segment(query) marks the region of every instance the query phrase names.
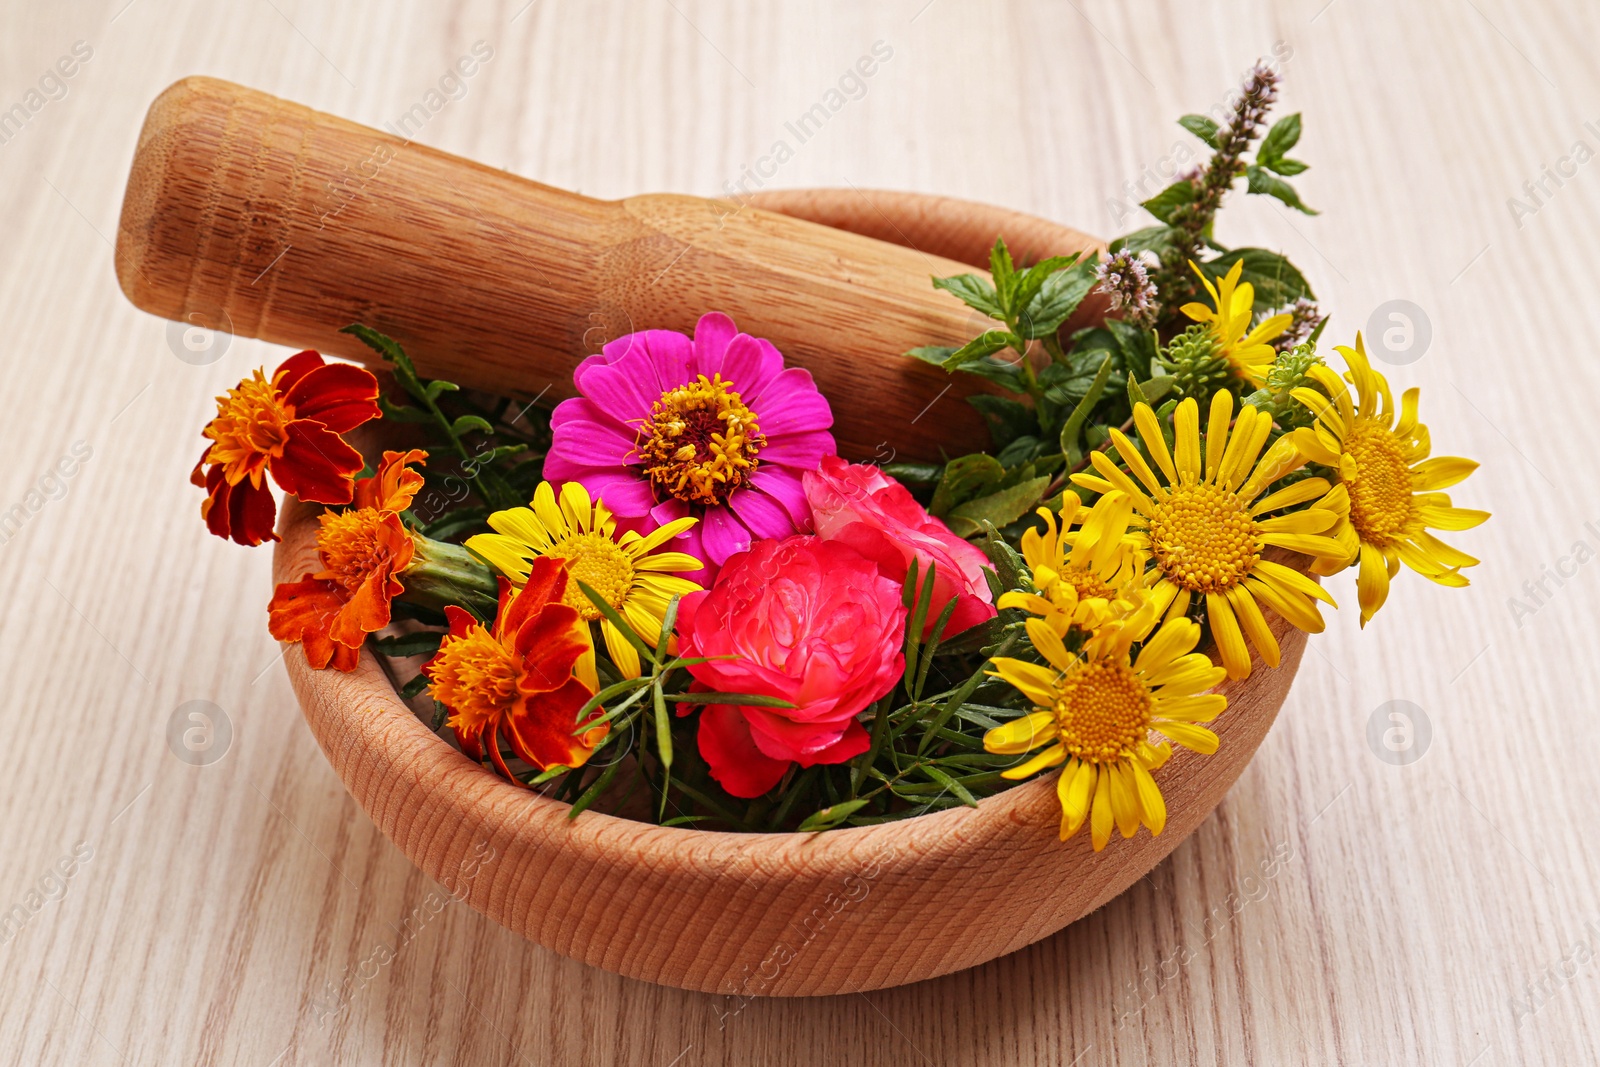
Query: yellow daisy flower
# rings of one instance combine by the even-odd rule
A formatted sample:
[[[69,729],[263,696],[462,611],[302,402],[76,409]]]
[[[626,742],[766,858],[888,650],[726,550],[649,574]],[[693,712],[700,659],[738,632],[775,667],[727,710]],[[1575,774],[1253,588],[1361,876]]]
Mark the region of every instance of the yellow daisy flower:
[[[1095,474],[1073,474],[1073,482],[1100,493],[1121,491],[1133,499],[1132,525],[1159,576],[1152,587],[1153,600],[1169,619],[1185,615],[1196,598],[1203,597],[1209,625],[1230,678],[1245,678],[1251,671],[1250,643],[1270,667],[1279,665],[1279,647],[1260,609],[1263,603],[1301,630],[1317,634],[1325,627],[1315,601],[1335,602],[1314,580],[1288,566],[1262,558],[1265,549],[1274,546],[1316,557],[1343,556],[1346,550],[1329,533],[1349,508],[1345,489],[1316,477],[1301,479],[1263,497],[1270,485],[1305,464],[1289,436],[1282,437],[1261,455],[1273,422],[1267,413],[1246,405],[1232,428],[1233,396],[1222,390],[1212,397],[1207,433],[1201,439],[1198,402],[1189,397],[1174,412],[1175,449],[1170,453],[1155,415],[1146,403],[1135,406],[1134,421],[1145,450],[1158,467],[1160,478],[1134,444],[1119,430],[1111,430],[1112,443],[1133,477],[1119,468],[1103,451],[1090,455]],[[1282,509],[1308,504],[1304,510],[1272,515]]]
[[[565,483],[558,498],[549,482],[539,484],[530,506],[492,513],[487,522],[496,533],[475,535],[464,544],[519,587],[527,581],[532,560],[543,555],[562,559],[570,576],[563,599],[590,623],[598,622],[610,658],[625,677],[638,677],[642,670],[638,653],[578,587],[581,580],[609,602],[647,644],[657,643],[670,598],[699,590],[700,586],[673,573],[700,571],[703,562],[685,553],[655,550],[697,522],[688,516],[671,522],[644,536],[631,530],[618,535],[615,517],[578,482]],[[592,687],[596,686],[592,627],[580,627],[590,649],[579,663],[576,674]]]
[[[1021,538],[1022,554],[1029,566],[1035,591],[1013,590],[1002,594],[996,605],[1001,608],[1018,608],[1042,618],[1063,638],[1072,627],[1084,634],[1092,633],[1111,617],[1136,609],[1145,560],[1135,536],[1103,536],[1108,528],[1126,531],[1133,503],[1126,494],[1114,491],[1101,497],[1092,509],[1081,506],[1074,495],[1066,493],[1058,527],[1055,512],[1044,506],[1037,510],[1047,529],[1028,528]],[[1081,521],[1078,531],[1071,528]]]
[[[1491,517],[1486,511],[1453,507],[1449,495],[1439,491],[1461,482],[1477,468],[1477,462],[1459,457],[1431,457],[1428,429],[1418,421],[1418,388],[1407,389],[1397,410],[1386,378],[1371,368],[1360,333],[1354,349],[1338,346],[1350,369],[1344,379],[1324,365],[1310,371],[1327,396],[1307,387],[1294,390],[1292,396],[1317,416],[1316,425],[1293,432],[1296,448],[1310,461],[1332,468],[1349,495],[1349,518],[1332,531],[1347,548],[1342,557],[1325,562],[1318,572],[1330,574],[1359,559],[1358,590],[1362,626],[1382,606],[1401,563],[1442,586],[1461,587],[1470,584],[1459,570],[1479,560],[1437,540],[1427,529],[1455,531],[1473,528]],[[1345,378],[1356,388],[1354,402]]]
[[[1127,839],[1143,824],[1156,836],[1165,828],[1166,804],[1151,772],[1163,765],[1171,754],[1169,740],[1206,755],[1217,751],[1218,736],[1198,723],[1212,720],[1226,708],[1226,696],[1206,692],[1223,679],[1225,670],[1214,666],[1205,654],[1192,652],[1202,632],[1192,619],[1170,619],[1143,646],[1135,660],[1129,656],[1135,628],[1123,628],[1107,639],[1090,639],[1080,657],[1068,652],[1057,633],[1041,619],[1028,619],[1026,631],[1047,665],[1010,658],[994,658],[992,674],[1011,683],[1035,705],[1035,711],[989,731],[983,740],[987,751],[998,754],[1021,754],[1048,745],[1030,759],[1002,774],[1016,780],[1065,763],[1056,786],[1062,809],[1060,840],[1071,838],[1088,818],[1095,852],[1106,847],[1114,824]],[[1162,735],[1152,744],[1151,730]]]
[[[1252,283],[1240,283],[1243,261],[1236,262],[1216,286],[1192,260],[1190,266],[1199,277],[1214,305],[1210,308],[1199,302],[1186,303],[1181,309],[1193,321],[1209,324],[1219,346],[1219,355],[1226,359],[1236,376],[1258,387],[1262,384],[1277,355],[1270,342],[1284,332],[1292,322],[1291,314],[1282,313],[1269,317],[1251,329],[1250,324],[1253,317],[1254,291]]]

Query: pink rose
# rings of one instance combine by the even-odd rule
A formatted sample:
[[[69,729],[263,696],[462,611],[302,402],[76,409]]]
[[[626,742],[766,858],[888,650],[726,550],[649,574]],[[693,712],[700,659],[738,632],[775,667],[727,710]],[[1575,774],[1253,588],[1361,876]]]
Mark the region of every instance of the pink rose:
[[[701,689],[776,697],[796,705],[792,709],[707,704],[698,725],[698,746],[714,777],[732,796],[757,797],[774,787],[792,763],[805,765],[842,763],[867,750],[870,736],[854,716],[893,688],[905,669],[902,647],[906,615],[899,585],[883,576],[875,564],[845,545],[799,534],[780,540],[761,540],[725,561],[711,591],[690,593],[681,600],[679,623],[680,651],[685,657],[724,657],[688,667]]]
[[[923,580],[931,563],[935,568],[935,581],[923,637],[927,636],[946,605],[954,598],[957,604],[945,629],[946,638],[996,616],[984,570],[989,560],[979,548],[954,534],[938,519],[928,514],[904,487],[872,465],[849,464],[834,455],[821,460],[819,469],[803,474],[803,483],[817,534],[828,541],[843,542],[878,564],[883,575],[903,585],[912,559],[919,560],[919,581]]]

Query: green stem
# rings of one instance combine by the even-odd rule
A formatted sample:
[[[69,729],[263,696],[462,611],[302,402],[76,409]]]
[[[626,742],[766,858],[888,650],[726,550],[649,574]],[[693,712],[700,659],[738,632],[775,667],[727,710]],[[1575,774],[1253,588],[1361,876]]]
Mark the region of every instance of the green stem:
[[[485,621],[493,620],[498,609],[499,588],[495,574],[464,547],[430,539],[414,533],[414,555],[411,563],[397,575],[405,589],[396,599],[440,611],[450,604],[468,608]]]

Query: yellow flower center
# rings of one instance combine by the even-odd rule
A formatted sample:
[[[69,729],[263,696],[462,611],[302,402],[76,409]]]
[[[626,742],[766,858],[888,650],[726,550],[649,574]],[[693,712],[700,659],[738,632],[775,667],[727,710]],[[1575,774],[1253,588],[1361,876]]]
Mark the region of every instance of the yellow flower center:
[[[520,668],[510,653],[482,625],[473,625],[463,637],[446,639],[429,668],[432,696],[453,710],[448,725],[472,733],[505,713],[516,700]]]
[[[1151,551],[1164,574],[1182,589],[1206,593],[1226,591],[1241,582],[1259,560],[1262,547],[1258,528],[1237,494],[1213,484],[1175,486],[1165,500],[1156,504],[1147,524]]]
[[[1060,572],[1060,580],[1074,588],[1080,600],[1096,598],[1111,600],[1116,598],[1116,591],[1086,567],[1069,565]]]
[[[353,593],[381,562],[383,554],[377,535],[381,514],[376,508],[367,507],[338,513],[326,511],[321,517],[317,543],[325,568],[322,573]]]
[[[294,417],[294,409],[280,402],[274,386],[258,368],[252,378],[243,381],[218,400],[218,414],[203,433],[215,442],[207,455],[207,462],[226,464],[225,474],[230,484],[236,484],[247,474],[254,475],[268,459],[280,456],[288,437],[287,427]]]
[[[620,609],[631,592],[635,574],[632,558],[613,540],[599,532],[573,534],[555,545],[548,554],[562,559],[569,576],[563,599],[564,603],[576,609],[585,620],[598,620],[603,616],[578,585],[580,581],[592,588],[612,607]]]
[[[1114,662],[1090,662],[1074,666],[1063,679],[1054,708],[1061,742],[1070,755],[1094,763],[1115,762],[1148,736],[1152,705],[1148,689],[1128,665]]]
[[[1412,515],[1414,478],[1401,445],[1392,432],[1374,422],[1358,421],[1344,442],[1345,452],[1355,461],[1356,475],[1345,480],[1350,497],[1350,519],[1362,542],[1382,548],[1408,525]]]
[[[730,494],[747,482],[758,466],[757,455],[766,443],[753,412],[743,403],[739,393],[718,374],[709,380],[701,374],[696,381],[664,392],[653,406],[650,421],[641,429],[636,449],[647,475],[662,492],[686,502],[710,506],[724,503]]]

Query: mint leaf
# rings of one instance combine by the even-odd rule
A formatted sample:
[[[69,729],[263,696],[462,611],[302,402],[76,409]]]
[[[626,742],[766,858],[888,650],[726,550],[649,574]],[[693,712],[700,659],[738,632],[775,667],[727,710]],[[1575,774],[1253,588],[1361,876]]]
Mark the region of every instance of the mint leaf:
[[[1162,222],[1170,224],[1172,214],[1176,208],[1194,202],[1197,191],[1191,182],[1183,180],[1175,182],[1164,189],[1154,197],[1142,202],[1143,206]]]
[[[1281,159],[1300,139],[1302,127],[1302,118],[1299,112],[1277,120],[1263,139],[1257,151],[1256,157],[1258,164],[1267,165],[1268,161]]]
[[[1275,176],[1261,166],[1251,165],[1246,168],[1249,193],[1269,195],[1278,199],[1288,206],[1309,215],[1319,214],[1303,203],[1297,193],[1289,183]]]
[[[1191,114],[1181,117],[1178,121],[1179,125],[1201,140],[1209,147],[1214,150],[1219,147],[1218,137],[1219,129],[1218,124],[1208,117],[1197,114]]]
[[[996,458],[983,452],[956,458],[947,463],[930,505],[930,513],[941,517],[958,505],[981,494],[993,486],[998,485],[1007,472]]]
[[[1003,319],[1004,315],[995,286],[979,275],[972,273],[943,278],[933,277],[933,287],[950,292],[969,306],[992,318]]]

